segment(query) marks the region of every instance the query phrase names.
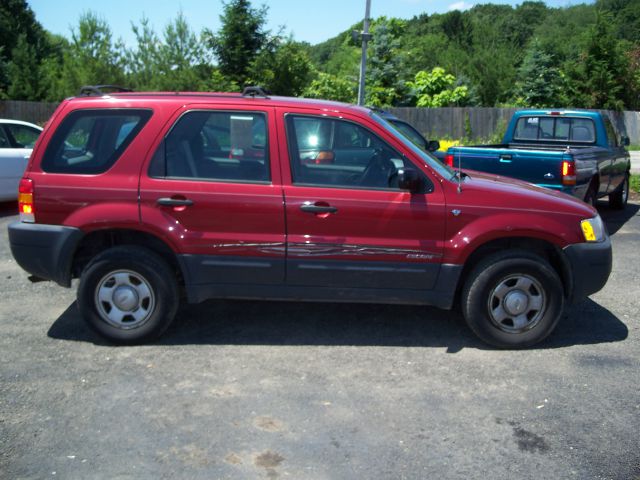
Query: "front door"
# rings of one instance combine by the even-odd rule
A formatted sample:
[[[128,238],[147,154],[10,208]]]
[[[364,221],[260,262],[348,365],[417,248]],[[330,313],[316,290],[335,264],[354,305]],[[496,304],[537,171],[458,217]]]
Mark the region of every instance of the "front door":
[[[294,286],[340,287],[378,289],[430,290],[436,282],[443,251],[444,211],[444,198],[439,186],[430,181],[427,175],[378,134],[373,133],[374,125],[365,128],[347,117],[317,116],[289,112],[277,117],[287,137],[290,169],[283,168],[287,229],[287,284]],[[422,187],[420,192],[412,193],[397,188],[397,172],[407,168],[414,168],[421,177]]]

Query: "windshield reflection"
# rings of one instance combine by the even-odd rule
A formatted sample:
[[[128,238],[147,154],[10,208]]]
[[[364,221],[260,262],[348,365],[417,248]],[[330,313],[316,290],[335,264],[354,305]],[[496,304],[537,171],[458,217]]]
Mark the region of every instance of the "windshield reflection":
[[[430,153],[426,152],[418,147],[395,126],[391,123],[371,110],[370,116],[377,122],[382,125],[385,129],[389,131],[427,165],[433,169],[445,179],[452,179],[455,175],[455,171],[442,163]]]

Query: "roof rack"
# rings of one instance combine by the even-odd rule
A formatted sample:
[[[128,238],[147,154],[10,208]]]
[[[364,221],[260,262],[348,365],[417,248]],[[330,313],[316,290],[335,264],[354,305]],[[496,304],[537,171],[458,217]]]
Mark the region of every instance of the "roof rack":
[[[90,85],[86,86],[82,86],[79,92],[79,96],[100,96],[104,95],[108,93],[116,92],[120,93],[127,92],[131,92],[134,90],[123,87],[115,85]]]
[[[262,87],[258,86],[248,86],[243,89],[242,94],[243,97],[251,97],[255,98],[256,97],[269,98],[270,92]]]

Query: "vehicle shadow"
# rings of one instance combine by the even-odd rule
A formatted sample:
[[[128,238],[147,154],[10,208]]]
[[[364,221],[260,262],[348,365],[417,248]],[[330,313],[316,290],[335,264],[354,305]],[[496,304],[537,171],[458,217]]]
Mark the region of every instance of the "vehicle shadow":
[[[625,209],[621,210],[617,210],[610,208],[606,202],[599,202],[597,206],[598,211],[606,225],[610,235],[614,235],[628,220],[637,215],[640,209],[640,205],[633,203],[628,203]]]
[[[492,349],[476,338],[466,326],[460,314],[429,307],[382,305],[241,301],[208,301],[197,305],[185,305],[179,311],[175,322],[155,344],[160,345],[261,345],[284,346],[355,346],[438,347],[447,348],[447,353],[456,353],[465,348]],[[627,339],[628,331],[627,326],[607,310],[591,300],[587,300],[569,309],[552,336],[534,348],[539,349],[559,348],[576,345],[615,342]],[[85,326],[75,302],[53,323],[48,333],[51,338],[92,343],[105,346],[111,345]]]
[[[8,217],[11,216],[18,215],[18,207],[16,201],[11,201],[7,202],[0,202],[0,218]]]

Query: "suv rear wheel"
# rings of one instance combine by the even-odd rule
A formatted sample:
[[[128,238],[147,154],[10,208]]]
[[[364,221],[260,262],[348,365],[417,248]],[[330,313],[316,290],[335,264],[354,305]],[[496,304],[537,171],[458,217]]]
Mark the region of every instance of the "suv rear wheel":
[[[564,302],[563,286],[558,275],[544,258],[522,250],[513,250],[498,253],[487,257],[475,267],[468,278],[462,293],[462,308],[465,319],[470,328],[483,340],[492,345],[503,348],[524,348],[541,341],[551,333],[560,319]]]
[[[86,267],[82,273],[78,290],[78,305],[83,316],[91,328],[114,343],[127,344],[143,343],[155,339],[166,330],[175,316],[179,302],[178,289],[174,273],[163,259],[154,253],[144,248],[133,246],[110,248],[96,256]]]

